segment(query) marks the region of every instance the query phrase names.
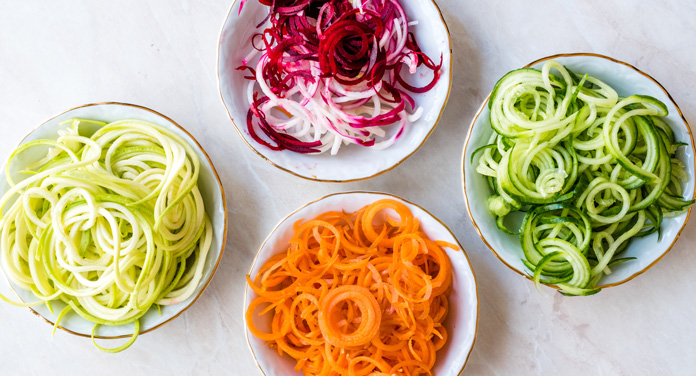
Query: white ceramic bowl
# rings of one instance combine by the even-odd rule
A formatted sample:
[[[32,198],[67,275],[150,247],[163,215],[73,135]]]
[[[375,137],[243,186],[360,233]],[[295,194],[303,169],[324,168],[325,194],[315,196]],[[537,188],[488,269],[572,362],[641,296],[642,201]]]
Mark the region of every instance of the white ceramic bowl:
[[[601,55],[586,53],[574,53],[557,55],[546,57],[529,64],[528,67],[540,68],[545,61],[553,59],[577,73],[587,73],[609,84],[622,96],[637,94],[650,95],[664,102],[670,111],[665,120],[671,125],[679,141],[690,143],[690,146],[680,148],[677,157],[685,163],[690,179],[684,186],[686,192],[695,192],[690,196],[696,196],[694,179],[695,173],[694,157],[696,153],[692,133],[687,123],[677,105],[665,89],[649,75],[626,63]],[[481,106],[472,122],[464,146],[462,158],[462,182],[465,199],[470,217],[482,240],[500,260],[513,270],[527,277],[526,270],[522,262],[523,254],[518,237],[502,233],[496,226],[495,219],[487,209],[486,200],[491,194],[485,178],[476,172],[476,166],[471,164],[471,154],[479,147],[485,145],[493,131],[490,126],[488,104],[489,96]],[[637,259],[612,267],[612,274],[603,277],[598,287],[610,287],[626,282],[647,270],[658,261],[671,249],[685,225],[691,210],[675,218],[665,218],[662,225],[662,236],[660,240],[656,234],[633,240],[624,254],[627,257],[637,257]]]
[[[420,23],[411,28],[421,49],[437,63],[441,53],[443,61],[441,79],[428,93],[412,95],[417,105],[422,106],[425,112],[419,120],[406,126],[404,133],[394,145],[382,151],[378,151],[356,145],[344,145],[334,157],[326,153],[319,155],[305,155],[289,151],[273,151],[253,140],[247,130],[246,120],[249,104],[246,98],[247,80],[242,77],[247,74],[234,70],[251,49],[250,38],[259,31],[255,26],[266,17],[269,8],[258,1],[247,1],[239,15],[239,0],[235,0],[230,9],[219,37],[217,70],[220,95],[233,125],[246,144],[260,156],[275,166],[300,177],[318,181],[341,182],[361,180],[376,176],[393,168],[410,156],[423,144],[434,129],[443,111],[449,95],[452,79],[451,42],[448,30],[439,9],[433,0],[401,0],[409,19]],[[414,81],[417,86],[426,85],[428,78],[422,77]]]
[[[210,282],[223,254],[227,229],[226,206],[223,188],[211,160],[195,139],[183,128],[167,117],[147,108],[131,104],[115,103],[99,103],[85,105],[68,110],[48,120],[29,133],[20,144],[39,139],[58,139],[57,130],[65,128],[69,125],[58,125],[61,121],[75,117],[110,122],[127,119],[139,119],[160,125],[184,138],[196,151],[201,163],[201,169],[198,183],[204,202],[206,210],[212,222],[214,231],[212,244],[206,262],[202,279],[194,294],[188,299],[176,305],[162,306],[160,315],[157,309],[152,309],[140,319],[141,334],[154,330],[177,317],[195,302]],[[76,335],[90,337],[94,324],[75,314],[69,314],[61,322],[59,328]],[[119,326],[99,326],[95,338],[121,338],[130,337],[133,333],[133,324]],[[29,309],[52,326],[60,311],[64,306],[63,302],[53,303],[54,315],[43,304]],[[13,291],[22,301],[35,301],[34,293],[12,286]],[[31,150],[20,156],[26,164],[45,156],[38,152],[31,154]],[[3,173],[0,179],[0,194],[7,192],[8,186]],[[21,180],[21,176],[12,174],[15,181]]]
[[[448,343],[438,352],[433,374],[440,376],[455,376],[461,373],[472,349],[476,337],[478,318],[478,300],[476,280],[467,256],[460,244],[461,251],[446,250],[453,266],[453,287],[449,299],[449,315],[444,323],[449,335]],[[422,228],[429,238],[459,244],[452,232],[443,223],[421,207],[393,195],[369,192],[349,192],[330,195],[309,203],[296,210],[281,221],[263,243],[252,264],[249,275],[256,276],[260,267],[271,256],[285,251],[293,234],[293,224],[300,219],[309,220],[324,212],[335,210],[352,212],[380,199],[395,199],[405,204],[419,221]],[[265,342],[252,335],[247,328],[245,332],[253,356],[263,374],[268,376],[279,375],[289,376],[301,374],[294,370],[294,362],[288,357],[279,357],[277,352],[266,346]],[[248,285],[245,292],[244,313],[252,300],[258,296]],[[259,323],[259,329],[265,332],[264,323]]]

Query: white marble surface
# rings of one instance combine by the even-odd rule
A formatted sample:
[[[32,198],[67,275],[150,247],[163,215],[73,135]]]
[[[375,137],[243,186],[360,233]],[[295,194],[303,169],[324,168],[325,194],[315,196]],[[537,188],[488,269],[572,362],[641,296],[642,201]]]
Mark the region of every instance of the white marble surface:
[[[499,76],[538,58],[555,53],[581,51],[603,53],[628,62],[653,75],[672,94],[688,121],[696,126],[696,81],[695,3],[691,1],[484,1],[438,0],[453,36],[455,79],[449,105],[433,135],[417,153],[394,170],[368,181],[346,184],[323,184],[306,181],[277,170],[246,147],[229,123],[217,93],[215,69],[217,34],[231,2],[215,0],[45,1],[0,1],[0,154],[4,156],[29,130],[57,112],[80,104],[103,101],[120,101],[140,104],[162,112],[188,129],[211,154],[226,188],[230,225],[226,251],[215,278],[200,300],[180,318],[138,339],[133,348],[116,355],[99,353],[88,340],[59,331],[51,341],[50,327],[23,309],[0,304],[0,362],[3,375],[149,374],[154,375],[259,375],[243,337],[242,300],[244,276],[260,243],[280,219],[302,204],[329,193],[357,189],[390,192],[418,203],[447,223],[467,249],[478,279],[480,306],[479,335],[464,375],[692,375],[696,366],[696,301],[692,298],[696,287],[696,221],[692,220],[671,252],[651,270],[628,283],[588,298],[565,298],[548,290],[543,294],[499,262],[478,238],[467,215],[460,187],[459,159],[464,136],[472,116]]]

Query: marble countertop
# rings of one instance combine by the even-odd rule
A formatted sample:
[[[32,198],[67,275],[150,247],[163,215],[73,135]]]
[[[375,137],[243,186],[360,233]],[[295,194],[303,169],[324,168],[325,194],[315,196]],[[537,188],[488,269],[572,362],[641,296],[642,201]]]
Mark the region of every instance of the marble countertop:
[[[369,190],[393,193],[421,205],[447,224],[465,247],[477,276],[480,299],[478,338],[463,375],[680,375],[692,373],[696,367],[696,300],[692,299],[696,286],[696,220],[691,219],[675,247],[657,265],[630,282],[588,298],[566,298],[547,288],[543,294],[495,258],[477,235],[466,212],[460,184],[460,157],[465,134],[478,107],[501,75],[538,58],[562,52],[592,52],[613,56],[649,73],[669,91],[690,123],[696,125],[696,41],[696,3],[691,1],[479,1],[437,0],[452,34],[455,75],[450,102],[435,132],[420,150],[396,169],[367,181],[344,184],[314,183],[284,173],[260,158],[243,143],[230,124],[218,95],[215,66],[218,33],[231,2],[218,0],[38,1],[4,1],[0,2],[0,148],[3,158],[27,132],[49,117],[71,107],[92,102],[117,101],[139,104],[159,111],[186,127],[201,143],[216,164],[227,194],[230,226],[225,255],[211,284],[195,305],[182,316],[154,332],[141,336],[129,350],[115,355],[98,352],[89,340],[58,331],[52,340],[49,326],[25,310],[0,303],[0,362],[3,375],[142,375],[260,375],[244,340],[242,307],[244,276],[259,245],[280,219],[304,203],[331,193],[352,190]],[[436,175],[440,184],[428,183]]]

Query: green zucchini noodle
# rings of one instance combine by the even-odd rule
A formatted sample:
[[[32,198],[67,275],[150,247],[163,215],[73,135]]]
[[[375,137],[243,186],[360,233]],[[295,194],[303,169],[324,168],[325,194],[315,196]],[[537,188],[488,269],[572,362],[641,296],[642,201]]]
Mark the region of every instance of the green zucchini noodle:
[[[60,132],[57,140],[38,140],[25,143],[11,153],[5,171],[10,188],[0,199],[0,259],[4,272],[15,285],[34,293],[37,302],[17,303],[1,295],[2,300],[21,306],[48,304],[57,299],[67,304],[56,320],[55,327],[71,311],[94,323],[93,338],[97,325],[122,325],[134,323],[136,331],[130,341],[115,349],[97,348],[112,352],[122,351],[133,343],[140,330],[139,319],[155,305],[172,305],[184,301],[193,295],[202,278],[204,265],[212,242],[213,232],[198,186],[200,163],[195,150],[178,135],[160,126],[140,120],[123,120],[107,124],[92,120],[71,119],[61,123],[70,125]],[[9,169],[18,156],[35,147],[49,149],[46,157],[24,168],[25,179],[14,183]],[[80,134],[80,125],[99,126],[89,138]]]
[[[565,295],[587,295],[596,293],[601,276],[610,274],[614,265],[634,259],[620,256],[634,238],[660,232],[662,218],[682,214],[695,202],[684,198],[682,184],[689,178],[684,164],[676,158],[677,149],[687,144],[677,141],[674,132],[662,118],[669,113],[665,104],[652,97],[641,95],[620,97],[614,89],[600,80],[585,74],[581,77],[555,61],[547,61],[540,70],[527,68],[509,72],[497,82],[489,102],[491,128],[495,131],[486,145],[475,150],[471,157],[479,156],[476,171],[487,178],[493,193],[488,200],[488,209],[496,218],[496,226],[507,234],[519,234],[524,256],[523,261],[537,285],[544,283],[557,285]],[[504,217],[515,211],[526,211],[519,233],[505,228]]]

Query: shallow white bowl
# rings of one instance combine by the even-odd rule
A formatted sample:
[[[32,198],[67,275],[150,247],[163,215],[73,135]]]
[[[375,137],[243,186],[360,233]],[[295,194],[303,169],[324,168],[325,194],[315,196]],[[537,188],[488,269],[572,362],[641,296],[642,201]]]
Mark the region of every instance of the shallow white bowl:
[[[198,183],[204,202],[206,210],[212,222],[214,231],[213,238],[201,281],[194,294],[187,300],[175,305],[163,306],[160,314],[157,309],[152,309],[140,319],[141,334],[154,330],[177,317],[192,305],[199,297],[210,282],[223,254],[227,229],[226,206],[223,188],[212,162],[200,145],[186,130],[167,117],[147,108],[131,104],[117,103],[100,103],[85,105],[68,110],[48,120],[29,133],[20,144],[39,139],[58,139],[58,129],[64,129],[70,125],[58,125],[61,121],[75,117],[110,122],[127,119],[139,119],[157,124],[179,135],[191,145],[196,152],[201,162],[201,169]],[[59,328],[76,335],[90,337],[94,324],[75,314],[69,314],[61,322]],[[95,338],[123,338],[131,336],[134,328],[133,324],[118,326],[99,325]],[[32,312],[53,326],[58,313],[65,305],[61,301],[53,304],[54,315],[43,305],[30,308]],[[30,292],[12,285],[13,292],[23,301],[35,301],[36,297]],[[30,163],[43,157],[37,150],[33,155],[30,150],[21,155],[23,164]],[[3,173],[0,179],[0,195],[9,189]],[[18,182],[23,178],[15,172],[12,178]]]
[[[449,300],[450,311],[444,324],[449,334],[447,344],[437,352],[437,359],[433,369],[434,374],[440,376],[455,376],[460,374],[464,367],[471,351],[476,337],[478,320],[478,300],[476,280],[466,253],[450,230],[439,220],[421,207],[393,195],[369,192],[348,192],[330,195],[309,203],[296,210],[281,221],[274,229],[262,245],[253,262],[249,274],[253,278],[265,261],[274,255],[285,251],[293,234],[293,224],[299,220],[309,220],[326,211],[343,211],[353,212],[371,203],[381,199],[394,199],[404,203],[418,220],[423,230],[430,238],[458,244],[463,251],[446,250],[453,267],[453,285]],[[266,346],[265,342],[252,335],[247,328],[245,332],[253,357],[264,375],[281,375],[288,376],[301,374],[293,369],[295,364],[288,356],[280,358],[277,352]],[[244,313],[252,300],[258,296],[248,285],[245,291]],[[263,323],[259,323],[259,330],[265,330]]]
[[[447,26],[434,0],[400,0],[410,21],[419,21],[418,25],[410,27],[421,49],[437,63],[441,53],[443,61],[441,78],[433,88],[426,93],[412,95],[417,105],[423,107],[425,114],[417,121],[407,125],[403,134],[395,144],[385,150],[377,151],[357,145],[344,145],[334,157],[326,153],[319,155],[305,155],[289,151],[273,151],[253,140],[247,130],[246,119],[249,106],[246,95],[248,81],[242,77],[247,74],[234,70],[251,50],[250,39],[259,29],[255,28],[266,16],[269,8],[258,1],[247,1],[239,15],[239,0],[235,0],[230,8],[219,38],[217,69],[220,95],[232,123],[246,144],[260,156],[278,168],[309,180],[336,182],[343,182],[361,180],[376,176],[395,167],[409,157],[423,144],[434,129],[443,111],[449,95],[452,79],[451,42]],[[426,85],[428,79],[423,77],[414,80],[416,86]]]
[[[622,96],[637,94],[650,95],[664,102],[670,111],[665,120],[672,128],[679,141],[690,143],[690,146],[680,148],[677,155],[686,165],[690,179],[684,186],[686,192],[694,192],[691,197],[696,196],[696,190],[694,181],[695,167],[694,157],[696,153],[692,133],[687,123],[677,105],[665,89],[649,75],[626,63],[605,56],[588,53],[573,53],[546,57],[529,64],[528,67],[540,68],[545,61],[553,59],[566,66],[577,74],[587,73],[609,84]],[[490,126],[488,104],[489,96],[483,103],[472,122],[464,146],[462,158],[462,182],[465,199],[470,217],[482,240],[500,260],[513,270],[529,278],[522,262],[523,254],[518,237],[502,233],[496,226],[495,219],[487,209],[486,200],[491,193],[485,178],[476,172],[476,166],[471,164],[471,154],[478,148],[486,144],[493,131]],[[612,267],[612,274],[602,277],[598,287],[608,287],[621,284],[644,272],[657,262],[671,249],[685,225],[691,211],[690,208],[688,212],[674,218],[665,218],[662,225],[662,237],[658,241],[658,234],[653,234],[646,237],[634,239],[624,254],[627,257],[637,257],[637,259]]]

